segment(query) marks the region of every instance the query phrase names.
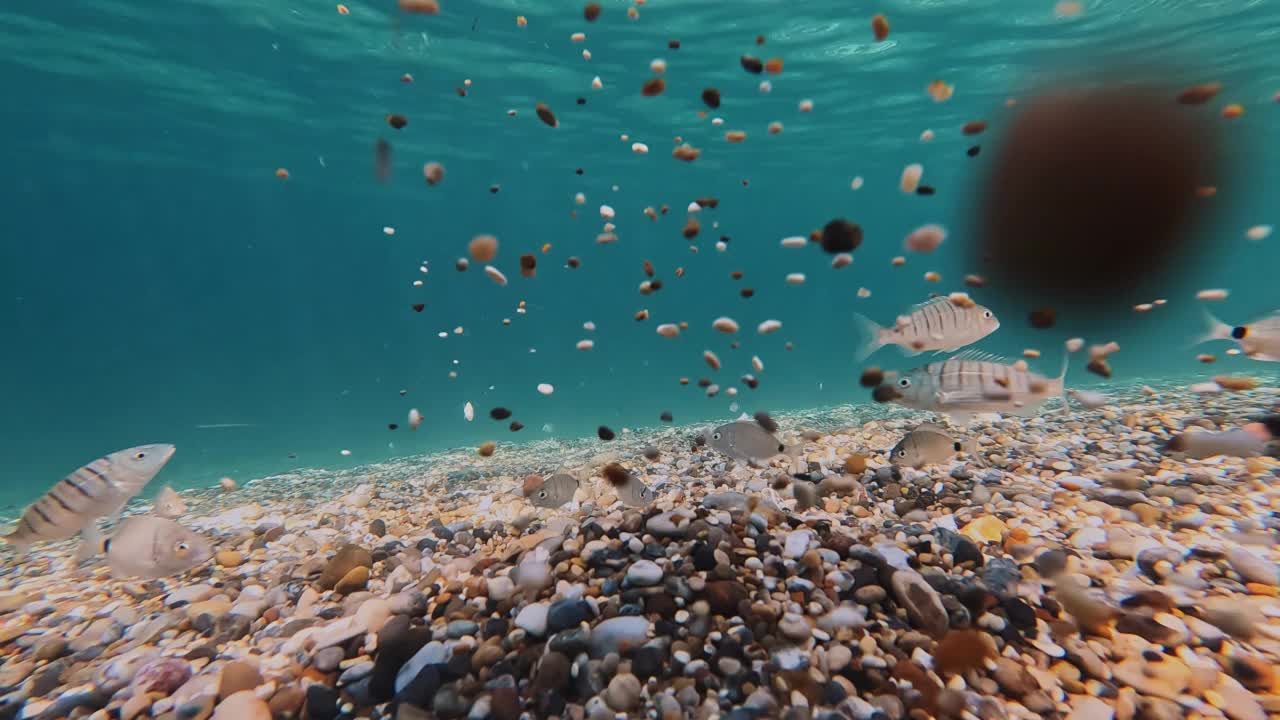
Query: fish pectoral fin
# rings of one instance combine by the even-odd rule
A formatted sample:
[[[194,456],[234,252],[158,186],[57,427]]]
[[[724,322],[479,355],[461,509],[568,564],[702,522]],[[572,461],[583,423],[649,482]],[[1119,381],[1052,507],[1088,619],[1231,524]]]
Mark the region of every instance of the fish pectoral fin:
[[[1039,413],[1039,408],[1038,404],[1028,404],[1013,408],[1009,413],[1023,418],[1036,417]]]
[[[939,391],[936,395],[938,402],[944,406],[967,402],[972,402],[980,400],[985,397],[982,393],[975,391],[957,391],[945,392]]]
[[[95,521],[81,531],[81,540],[73,556],[74,564],[79,564],[102,553],[105,545],[105,540],[101,530]]]

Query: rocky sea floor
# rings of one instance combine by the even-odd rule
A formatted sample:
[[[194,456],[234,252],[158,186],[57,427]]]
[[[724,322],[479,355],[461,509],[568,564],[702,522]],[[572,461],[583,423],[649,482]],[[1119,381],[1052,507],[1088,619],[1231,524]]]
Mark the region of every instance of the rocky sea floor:
[[[1280,390],[1202,396],[1170,386],[1148,395],[1136,387],[1113,392],[1115,405],[1031,419],[976,420],[982,453],[918,471],[887,467],[885,451],[924,416],[877,406],[851,406],[775,418],[788,436],[805,432],[802,466],[746,467],[693,445],[691,428],[622,434],[615,443],[546,443],[500,450],[491,459],[460,451],[343,473],[299,473],[262,479],[237,490],[187,491],[187,524],[216,539],[215,561],[184,575],[155,581],[113,580],[106,566],[72,566],[72,544],[40,546],[20,563],[8,553],[0,567],[0,717],[214,720],[392,718],[805,718],[1070,718],[1074,720],[1280,717],[1279,485],[1273,458],[1184,460],[1158,452],[1167,437],[1187,426],[1236,426],[1280,402]],[[583,482],[574,504],[557,511],[532,508],[521,491],[555,469],[594,471],[618,460],[658,492],[650,508],[623,507],[598,476]],[[662,451],[657,462],[643,458],[649,444]]]

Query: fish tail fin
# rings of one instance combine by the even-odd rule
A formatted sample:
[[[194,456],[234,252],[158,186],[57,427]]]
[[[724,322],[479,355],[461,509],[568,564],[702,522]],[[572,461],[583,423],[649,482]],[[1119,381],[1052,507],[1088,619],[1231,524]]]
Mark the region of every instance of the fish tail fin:
[[[78,564],[105,552],[106,541],[104,536],[96,521],[81,531],[81,540],[74,555],[74,562]]]
[[[1231,339],[1232,335],[1232,327],[1218,319],[1206,308],[1202,308],[1202,313],[1205,324],[1205,332],[1192,342],[1192,346],[1215,340],[1220,340]]]
[[[976,436],[972,436],[965,440],[957,442],[957,450],[971,456],[978,456],[980,453],[978,440]]]
[[[31,541],[19,536],[19,532],[15,532],[0,536],[6,543],[12,547],[17,555],[24,556],[28,551],[32,545]]]
[[[855,354],[855,363],[861,363],[885,344],[882,336],[884,328],[869,318],[858,313],[853,313],[854,320],[864,338],[861,342]]]
[[[1064,351],[1063,356],[1061,369],[1057,380],[1062,405],[1061,414],[1070,414],[1070,407],[1068,399],[1068,392],[1065,380],[1068,371],[1070,358],[1070,353]]]

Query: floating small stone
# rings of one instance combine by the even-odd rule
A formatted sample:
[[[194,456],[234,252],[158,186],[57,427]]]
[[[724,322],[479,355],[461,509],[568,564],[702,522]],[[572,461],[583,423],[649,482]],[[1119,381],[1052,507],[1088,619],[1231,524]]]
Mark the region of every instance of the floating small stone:
[[[698,149],[686,143],[684,143],[674,148],[672,152],[674,158],[687,162],[692,162],[696,160],[700,157],[701,151]],[[653,212],[650,208],[646,213]],[[651,219],[654,219],[654,215],[650,215]]]
[[[349,456],[353,453],[348,449],[343,449],[341,450],[340,451],[340,455],[345,456]]]
[[[1203,382],[1190,385],[1188,389],[1192,392],[1200,394],[1216,394],[1222,392],[1223,388],[1215,382]]]
[[[656,330],[657,334],[667,338],[673,338],[679,335],[680,330],[678,325],[670,323],[665,323],[657,326]]]
[[[932,142],[935,138],[935,133],[931,129],[927,129],[921,132],[920,139],[921,142]]]
[[[834,269],[839,269],[850,265],[853,261],[852,255],[848,253],[839,253],[832,257],[831,267]]]
[[[415,408],[409,411],[408,416],[408,425],[411,430],[417,430],[423,420],[421,413]]]
[[[722,99],[720,91],[712,86],[702,90],[701,97],[705,105],[712,109],[717,109],[721,106]]]
[[[751,298],[754,294],[754,289],[747,287],[743,287],[745,288],[740,289],[739,294],[744,298]]]
[[[638,322],[646,320],[649,318],[649,312],[646,308],[636,312],[633,318]]]
[[[1238,104],[1229,104],[1223,108],[1221,114],[1224,119],[1236,119],[1240,117],[1244,114],[1244,109],[1242,105]]]
[[[1218,94],[1222,87],[1221,83],[1214,82],[1195,85],[1187,88],[1180,92],[1176,99],[1178,103],[1186,105],[1202,105],[1208,102]]]
[[[632,144],[632,149],[633,153],[638,154],[646,154],[649,152],[649,148],[646,143],[636,142]]]
[[[673,422],[673,414],[669,411],[663,411],[660,415],[660,420],[664,422]]]
[[[522,15],[516,17],[516,21],[517,25],[522,28],[527,26],[528,22],[526,17]]]
[[[1090,372],[1105,378],[1110,378],[1112,374],[1111,368],[1105,358],[1094,358],[1087,364],[1086,369]]]
[[[521,275],[526,278],[533,278],[536,274],[536,256],[532,254],[522,254],[519,260]]]
[[[440,10],[440,6],[438,0],[399,0],[399,8],[403,11],[411,13],[434,15],[438,14]]]
[[[580,259],[576,257],[570,256],[566,261],[566,266],[571,269],[576,269],[580,267],[581,263]]]
[[[762,94],[766,94],[772,92],[772,83],[767,80],[763,80],[758,84],[758,89]]]
[[[1065,343],[1065,349],[1070,353],[1074,353],[1080,351],[1083,347],[1086,341],[1082,338],[1076,337],[1068,339]]]
[[[859,381],[860,385],[864,387],[876,387],[884,382],[884,373],[880,368],[872,366],[864,369],[861,374]]]
[[[876,41],[883,41],[888,37],[890,30],[889,24],[885,15],[878,14],[872,17],[871,26],[873,31],[873,35]]]
[[[582,32],[576,32],[571,34],[570,38],[571,42],[579,43],[584,42],[586,38],[586,34]]]
[[[1143,303],[1132,306],[1135,312],[1147,312],[1151,311],[1154,307],[1154,305],[1150,303]]]
[[[395,227],[385,226],[384,225],[383,230],[384,234],[391,236],[395,234]]]
[[[582,339],[576,344],[576,348],[580,351],[587,351],[593,349],[594,345],[594,341],[587,339]]]
[[[510,410],[504,407],[496,407],[491,409],[489,413],[490,417],[495,420],[504,420],[509,418],[513,414]]]
[[[437,162],[429,162],[424,165],[423,170],[424,179],[430,187],[438,184],[443,180],[445,172],[443,165]]]
[[[592,2],[584,5],[584,18],[589,22],[594,22],[599,16],[601,14],[602,8],[599,3]]]
[[[1206,353],[1202,353],[1197,355],[1197,360],[1202,363],[1207,364],[1216,362],[1216,356],[1211,354]]]
[[[690,217],[686,222],[682,229],[682,235],[687,239],[692,239],[698,235],[700,231],[700,224],[697,219]]]
[[[493,456],[496,450],[496,443],[492,441],[487,441],[480,445],[477,450],[479,456],[487,458]]]
[[[913,193],[918,189],[923,172],[923,166],[919,164],[911,164],[906,166],[902,172],[900,180],[900,189],[905,193]]]
[[[1250,228],[1246,231],[1246,236],[1249,240],[1258,241],[1265,239],[1272,233],[1273,228],[1269,225],[1258,225]]]
[[[759,334],[769,334],[781,329],[782,325],[780,321],[774,319],[770,319],[762,322],[758,325],[757,330]]]
[[[738,323],[731,318],[727,317],[719,317],[713,321],[712,327],[720,332],[729,334],[738,332],[739,328]]]
[[[336,8],[337,12],[341,15],[350,15],[350,10],[346,5],[342,4],[337,4]]]
[[[753,356],[751,361],[753,369],[758,373],[763,372],[764,370],[764,365],[761,359],[757,356]]]
[[[524,425],[520,421],[514,420],[509,424],[509,430],[512,432],[517,432],[523,429]]]
[[[593,332],[596,330],[596,326],[594,322],[588,321],[583,323],[583,329],[589,332]]]
[[[784,65],[783,59],[774,57],[766,61],[764,65],[764,70],[771,74],[779,74],[783,71]]]
[[[941,276],[939,272],[933,271],[927,271],[923,277],[926,282],[941,282]]]
[[[508,282],[506,276],[499,270],[491,265],[486,265],[484,271],[488,277],[500,286],[506,286]]]
[[[406,126],[408,122],[407,117],[401,114],[389,114],[386,119],[389,125],[395,129],[401,129]]]
[[[235,480],[229,477],[222,477],[219,482],[221,489],[228,492],[234,491],[239,487]]]
[[[1069,18],[1079,16],[1083,11],[1083,4],[1075,0],[1062,0],[1055,4],[1055,15],[1060,18]],[[1093,714],[1098,713],[1079,713],[1080,715]]]
[[[598,76],[594,76],[591,82],[591,86],[593,90],[598,90],[602,89],[603,85],[601,78]]]
[[[641,91],[643,96],[652,97],[662,94],[665,90],[666,86],[665,80],[659,76],[648,80],[642,85]]]
[[[633,6],[627,8],[627,15],[629,19],[634,20],[638,19],[639,15],[639,12],[637,8]]]
[[[987,129],[987,122],[979,119],[974,121],[969,121],[962,126],[962,134],[969,136],[981,134]]]
[[[946,237],[946,230],[942,226],[934,224],[928,224],[913,230],[906,238],[904,242],[905,249],[912,252],[925,253],[931,253],[942,244]]]
[[[540,102],[535,105],[535,112],[538,118],[546,125],[553,128],[558,128],[558,119],[549,106]]]
[[[498,250],[498,241],[493,235],[476,235],[470,242],[468,246],[469,253],[474,260],[485,263],[490,262],[496,257]]]
[[[285,180],[289,179],[290,175],[289,171],[285,168],[282,167],[275,170],[275,176],[280,179]]]
[[[980,146],[975,145],[970,147],[966,150],[966,155],[971,158],[976,157],[980,154],[981,150]]]
[[[1048,329],[1053,327],[1056,323],[1056,311],[1051,308],[1040,308],[1031,311],[1028,316],[1031,327],[1038,329]]]
[[[814,105],[813,101],[810,99],[804,99],[799,102],[798,110],[803,113],[807,113],[812,112]]]
[[[735,130],[725,132],[725,138],[728,143],[741,143],[745,141],[746,137],[745,131]]]
[[[790,273],[785,278],[787,283],[793,285],[800,285],[805,284],[806,278],[804,273]]]
[[[587,49],[583,49],[581,54],[584,60],[590,61],[592,58],[591,50]]]
[[[663,74],[667,68],[667,62],[661,58],[657,58],[650,61],[650,71],[657,75]]]
[[[740,64],[745,71],[754,74],[759,74],[763,72],[764,68],[763,62],[758,58],[748,55],[744,55],[740,57]]]
[[[602,425],[597,428],[597,436],[604,441],[613,441],[616,437],[615,431],[606,426]]]
[[[931,96],[934,101],[939,103],[944,102],[952,97],[954,91],[954,87],[940,80],[933,80],[927,87],[927,93]]]
[[[721,361],[715,353],[709,350],[704,350],[703,357],[705,361],[712,369],[717,371],[721,369]]]
[[[1218,385],[1225,389],[1235,391],[1245,391],[1255,389],[1259,384],[1257,380],[1251,377],[1218,375],[1214,377],[1213,381]]]
[[[822,227],[820,242],[824,251],[831,254],[853,252],[860,246],[863,240],[863,230],[859,225],[843,218],[835,218]]]
[[[599,209],[599,213],[602,218],[606,220],[612,220],[615,216],[615,211],[610,205],[601,205]]]
[[[851,181],[850,185],[851,189],[855,191],[859,189],[864,185],[864,179],[860,176],[855,176]]]
[[[415,312],[422,313],[425,309],[425,304],[419,303],[411,305],[411,309]]]

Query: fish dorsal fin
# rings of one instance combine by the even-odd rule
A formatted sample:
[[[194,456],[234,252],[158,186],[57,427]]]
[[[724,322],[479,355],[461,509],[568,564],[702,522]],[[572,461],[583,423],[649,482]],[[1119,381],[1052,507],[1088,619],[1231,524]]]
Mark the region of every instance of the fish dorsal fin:
[[[922,422],[913,429],[913,431],[922,431],[942,433],[949,433],[949,430],[944,426],[938,423],[928,422]]]
[[[945,295],[939,295],[910,306],[904,314],[909,314],[928,306],[935,305],[943,303],[950,302],[949,296]]]
[[[1011,365],[1017,360],[976,349],[967,349],[951,356],[946,360],[956,360],[974,362],[988,362],[1005,365]]]
[[[744,421],[748,422],[752,421],[752,417],[747,414],[748,413],[742,412],[738,418],[736,418],[735,422],[744,422]]]

